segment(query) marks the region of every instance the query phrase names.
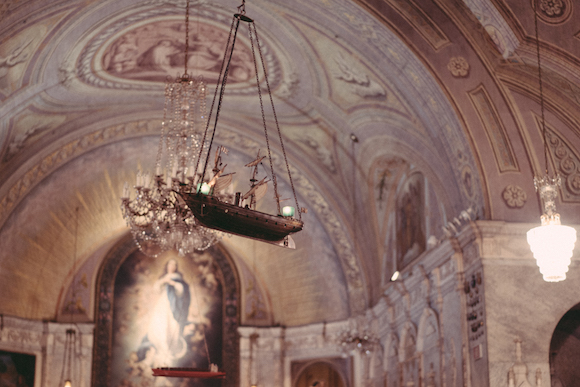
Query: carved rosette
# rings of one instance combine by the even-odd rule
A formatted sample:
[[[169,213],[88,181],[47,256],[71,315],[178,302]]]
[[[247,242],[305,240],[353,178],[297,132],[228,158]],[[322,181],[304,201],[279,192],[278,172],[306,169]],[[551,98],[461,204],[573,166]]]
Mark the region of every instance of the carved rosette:
[[[454,77],[458,78],[463,77],[468,77],[470,67],[466,59],[462,57],[452,57],[449,62],[447,66],[448,69]]]
[[[565,22],[570,16],[572,12],[572,4],[570,0],[532,0],[532,6],[537,6],[537,15],[545,22],[552,24],[559,24]]]
[[[527,200],[527,195],[525,191],[519,186],[510,184],[505,187],[502,194],[502,197],[506,205],[511,208],[522,208]]]

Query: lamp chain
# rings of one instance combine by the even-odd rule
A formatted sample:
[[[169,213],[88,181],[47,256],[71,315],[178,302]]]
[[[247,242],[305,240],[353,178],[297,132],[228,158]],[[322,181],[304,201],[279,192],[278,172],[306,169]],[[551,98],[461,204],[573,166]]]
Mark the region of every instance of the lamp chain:
[[[184,77],[187,77],[188,54],[189,48],[189,16],[190,0],[187,0],[186,3],[185,27],[185,47],[184,68]]]
[[[538,4],[539,0],[534,1],[534,17],[535,27],[536,49],[538,68],[539,87],[540,95],[541,122],[542,130],[542,135],[544,146],[544,156],[545,168],[546,176],[548,176],[548,159],[547,155],[548,151],[548,147],[546,139],[546,128],[545,124],[544,103],[543,89],[542,74],[540,56],[540,46],[538,28],[538,18],[537,14],[538,8]]]

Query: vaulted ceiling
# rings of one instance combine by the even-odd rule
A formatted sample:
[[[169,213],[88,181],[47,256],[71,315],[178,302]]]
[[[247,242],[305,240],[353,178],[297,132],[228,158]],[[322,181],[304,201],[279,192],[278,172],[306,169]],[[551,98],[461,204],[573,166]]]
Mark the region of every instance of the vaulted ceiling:
[[[533,8],[529,0],[445,0],[273,1],[253,0],[246,3],[246,13],[255,20],[264,50],[277,113],[300,205],[307,208],[304,231],[296,235],[297,250],[288,250],[236,237],[222,241],[243,282],[254,277],[267,301],[267,324],[295,325],[343,319],[376,304],[394,269],[396,195],[403,177],[418,171],[426,180],[425,188],[428,248],[445,237],[445,228],[468,209],[471,218],[537,223],[541,210],[533,186],[533,175],[544,172],[544,158]],[[119,209],[124,181],[134,182],[137,170],[153,170],[161,128],[165,77],[180,74],[182,65],[164,61],[169,53],[151,50],[165,40],[178,40],[186,2],[161,0],[61,1],[21,0],[0,4],[0,295],[0,313],[33,319],[56,319],[74,275],[86,275],[87,320],[91,320],[98,270],[105,256],[130,233]],[[562,174],[562,203],[557,204],[565,222],[580,224],[580,62],[580,16],[570,0],[540,1],[538,16],[549,166]],[[231,166],[249,161],[265,144],[252,68],[241,53],[221,115],[216,141],[230,149]],[[213,91],[222,48],[239,1],[228,0],[191,2],[190,30],[197,40],[190,63],[194,75],[203,75]],[[277,167],[282,167],[282,149],[276,141],[273,146]],[[282,197],[291,196],[290,181],[281,177]],[[251,44],[244,34],[238,44],[247,53]],[[79,208],[77,233],[75,210]]]

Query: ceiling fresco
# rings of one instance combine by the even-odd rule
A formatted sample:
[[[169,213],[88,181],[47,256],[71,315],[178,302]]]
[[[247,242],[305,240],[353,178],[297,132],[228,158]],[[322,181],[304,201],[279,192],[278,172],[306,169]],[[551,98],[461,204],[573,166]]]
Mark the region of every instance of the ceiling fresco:
[[[539,112],[533,45],[531,41],[533,15],[514,1],[501,2],[505,7],[486,8],[488,1],[443,1],[363,0],[247,1],[247,12],[256,22],[285,146],[272,142],[274,167],[282,170],[285,150],[301,205],[307,208],[304,232],[295,236],[298,247],[294,252],[234,237],[221,242],[237,268],[243,291],[242,323],[299,325],[352,317],[376,303],[397,265],[405,265],[439,243],[459,215],[468,210],[474,218],[523,222],[535,221],[538,205],[531,178],[542,166],[543,150],[535,119]],[[103,260],[129,233],[121,214],[120,198],[125,180],[132,184],[138,170],[152,170],[161,129],[165,81],[181,74],[185,68],[184,0],[47,1],[16,1],[0,9],[0,239],[7,241],[0,252],[0,292],[9,296],[0,313],[35,319],[57,319],[73,282],[87,278],[83,298],[87,320],[94,318],[95,283]],[[554,54],[547,64],[548,87],[547,119],[550,126],[550,162],[564,174],[566,204],[578,202],[579,137],[576,80],[571,63],[578,60],[577,33],[568,21],[576,17],[569,5],[560,18],[541,24],[546,36],[542,49]],[[231,167],[244,164],[265,146],[250,41],[241,29],[215,141],[231,150]],[[190,3],[188,75],[206,79],[211,100],[237,0],[201,0]],[[81,208],[77,262],[73,265],[72,213]],[[563,49],[554,48],[559,27],[569,32]],[[291,194],[289,180],[280,182],[286,198]],[[418,218],[421,223],[420,234],[410,232]],[[260,90],[265,91],[264,74],[259,70]]]

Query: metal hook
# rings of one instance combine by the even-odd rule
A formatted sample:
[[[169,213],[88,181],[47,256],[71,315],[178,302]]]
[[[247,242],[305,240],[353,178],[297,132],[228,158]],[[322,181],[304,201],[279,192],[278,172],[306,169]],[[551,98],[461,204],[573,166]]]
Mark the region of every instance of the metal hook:
[[[241,5],[237,7],[238,11],[241,15],[245,15],[245,0],[242,0],[242,4]]]

